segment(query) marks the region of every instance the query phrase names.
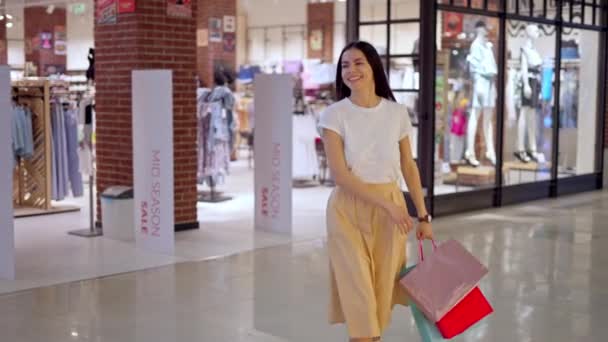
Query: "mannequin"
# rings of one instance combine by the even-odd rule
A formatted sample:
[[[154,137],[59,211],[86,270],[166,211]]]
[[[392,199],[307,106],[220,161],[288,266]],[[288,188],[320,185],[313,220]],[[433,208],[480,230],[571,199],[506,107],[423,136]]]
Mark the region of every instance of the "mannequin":
[[[517,149],[514,154],[517,159],[524,163],[528,163],[532,161],[538,162],[539,158],[537,151],[536,140],[536,111],[539,105],[541,88],[541,69],[543,61],[540,55],[534,46],[534,42],[539,38],[539,28],[535,25],[528,25],[526,28],[526,34],[527,38],[521,49],[521,75],[523,84],[522,91],[522,103],[518,119],[518,128]],[[526,129],[527,128],[528,148],[527,151],[524,144],[526,135]]]
[[[486,158],[495,166],[496,160],[493,132],[493,117],[496,97],[495,80],[498,71],[491,43],[487,40],[488,32],[485,22],[479,21],[476,25],[476,37],[471,46],[467,60],[470,65],[471,74],[473,82],[473,102],[472,111],[468,121],[467,136],[467,148],[465,152],[465,159],[468,164],[475,167],[479,166],[480,164],[475,155],[475,138],[477,130],[479,118],[483,112],[483,127],[486,149]]]

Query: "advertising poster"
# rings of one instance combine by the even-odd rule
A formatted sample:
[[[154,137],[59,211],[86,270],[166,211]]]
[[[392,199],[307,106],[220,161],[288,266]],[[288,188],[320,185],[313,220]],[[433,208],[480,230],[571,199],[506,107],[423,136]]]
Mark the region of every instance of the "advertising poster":
[[[208,46],[209,36],[209,30],[207,29],[201,29],[197,30],[197,47],[206,47]]]
[[[135,0],[118,0],[118,13],[120,14],[127,13],[131,13],[135,12]]]
[[[67,55],[67,37],[66,30],[65,26],[56,26],[55,29],[55,36],[54,49],[55,55]]]
[[[232,33],[236,32],[236,20],[235,16],[224,16],[224,32],[228,33]]]
[[[212,42],[218,43],[222,42],[222,20],[218,18],[210,18],[209,21],[209,41]]]
[[[96,9],[97,17],[97,24],[103,25],[106,24],[115,24],[117,19],[117,5],[116,0],[98,0],[96,4],[97,5]]]
[[[311,31],[310,40],[310,46],[313,51],[321,51],[323,47],[323,30],[319,29],[316,29]]]
[[[40,34],[40,38],[39,45],[41,49],[52,49],[53,47],[53,33],[49,32],[41,32]]]
[[[223,41],[224,43],[224,51],[227,52],[234,52],[236,48],[236,38],[235,33],[224,33]]]

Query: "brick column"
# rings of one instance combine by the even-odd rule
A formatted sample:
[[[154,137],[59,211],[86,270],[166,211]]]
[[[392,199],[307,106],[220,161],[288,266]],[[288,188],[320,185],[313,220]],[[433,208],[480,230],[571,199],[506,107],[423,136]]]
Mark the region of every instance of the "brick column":
[[[0,65],[4,65],[8,63],[8,52],[7,35],[7,31],[6,27],[5,22],[1,22],[0,27]]]
[[[167,16],[167,0],[138,0],[135,13],[119,14],[116,24],[95,25],[96,60],[96,104],[97,146],[97,189],[99,194],[110,185],[133,185],[133,173],[131,71],[135,69],[173,69],[174,141],[174,194],[176,230],[198,228],[196,204],[197,200],[196,183],[197,154],[196,147],[197,122],[196,117],[196,87],[195,83],[196,59],[195,21],[197,10],[197,3],[193,3],[193,16],[189,18],[177,18]]]
[[[213,71],[216,64],[221,63],[232,70],[236,70],[236,32],[227,34],[233,38],[233,45],[232,50],[225,48],[227,37],[222,29],[222,42],[216,42],[208,41],[205,47],[197,47],[197,71],[199,78],[204,86],[211,87],[213,83]],[[224,16],[233,16],[236,24],[237,10],[237,5],[236,0],[198,0],[199,9],[197,19],[197,29],[210,30],[210,18],[222,19],[222,28],[224,25]]]
[[[24,9],[25,46],[26,44],[25,55],[26,61],[34,63],[38,67],[38,76],[47,76],[46,70],[48,66],[55,66],[65,71],[67,64],[67,55],[56,55],[54,47],[55,37],[56,33],[63,30],[64,35],[67,35],[66,27],[67,21],[65,9],[55,8],[51,14],[47,13],[47,7],[38,7],[28,7]],[[44,47],[41,42],[41,33],[47,33],[51,34],[51,44]]]
[[[327,2],[325,3],[309,3],[307,9],[308,45],[308,58],[315,59],[322,59],[329,63],[333,62],[333,53],[334,21],[334,2]],[[320,31],[322,34],[322,49],[316,51],[311,44],[311,39],[312,35]]]

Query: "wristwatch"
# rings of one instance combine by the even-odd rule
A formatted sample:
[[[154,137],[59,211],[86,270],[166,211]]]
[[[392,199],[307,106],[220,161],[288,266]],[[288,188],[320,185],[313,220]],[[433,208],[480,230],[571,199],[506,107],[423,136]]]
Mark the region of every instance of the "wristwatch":
[[[426,215],[418,218],[418,221],[421,222],[431,223],[432,221],[432,216],[429,214]]]

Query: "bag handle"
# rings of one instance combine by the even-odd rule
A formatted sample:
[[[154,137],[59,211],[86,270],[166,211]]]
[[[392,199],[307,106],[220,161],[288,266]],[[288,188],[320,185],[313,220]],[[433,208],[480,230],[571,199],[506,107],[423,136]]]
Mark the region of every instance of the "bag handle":
[[[421,238],[419,241],[418,239],[419,253],[419,260],[420,262],[424,261],[423,242],[423,241]],[[431,242],[433,246],[433,249],[434,251],[438,248],[434,239],[431,239]]]

